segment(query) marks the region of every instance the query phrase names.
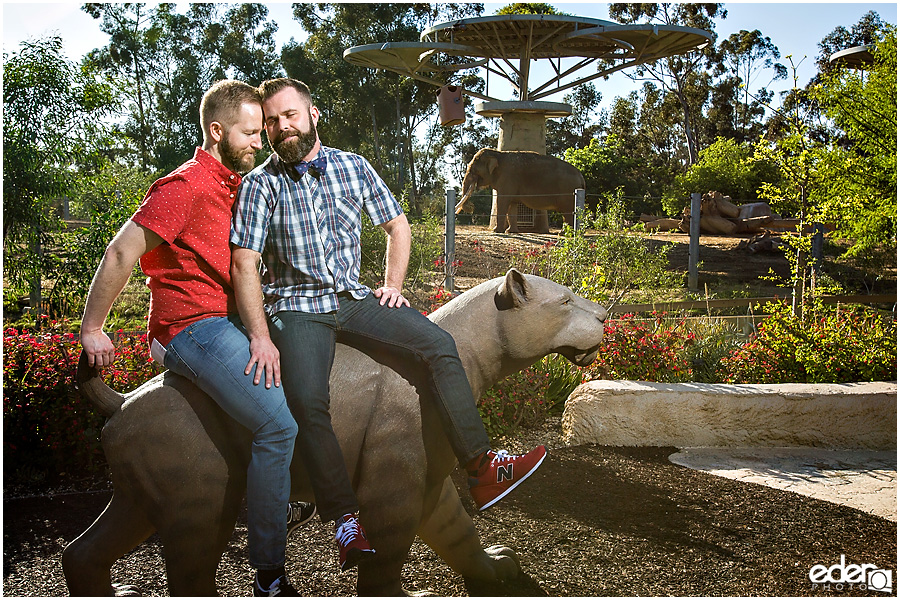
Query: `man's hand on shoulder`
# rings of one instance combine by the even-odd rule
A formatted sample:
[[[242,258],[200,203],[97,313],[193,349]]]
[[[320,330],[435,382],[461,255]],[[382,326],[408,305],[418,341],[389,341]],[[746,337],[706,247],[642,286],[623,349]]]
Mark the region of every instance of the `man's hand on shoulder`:
[[[388,286],[384,286],[373,291],[375,297],[380,299],[380,304],[393,308],[403,306],[409,307],[410,305],[409,301],[404,297],[399,289]]]
[[[92,367],[105,367],[113,364],[115,357],[115,349],[111,339],[100,329],[95,330],[82,330],[80,335],[83,348],[88,357],[88,364]]]

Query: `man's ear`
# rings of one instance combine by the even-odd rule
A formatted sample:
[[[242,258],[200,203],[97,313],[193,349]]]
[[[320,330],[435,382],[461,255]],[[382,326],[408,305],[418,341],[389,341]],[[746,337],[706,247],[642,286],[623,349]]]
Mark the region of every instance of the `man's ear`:
[[[313,104],[310,108],[310,115],[312,116],[313,122],[314,125],[317,126],[320,116],[320,112],[318,108],[314,105]]]
[[[224,138],[225,134],[225,129],[221,122],[213,121],[209,127],[209,132],[210,138],[214,143],[218,143]]]

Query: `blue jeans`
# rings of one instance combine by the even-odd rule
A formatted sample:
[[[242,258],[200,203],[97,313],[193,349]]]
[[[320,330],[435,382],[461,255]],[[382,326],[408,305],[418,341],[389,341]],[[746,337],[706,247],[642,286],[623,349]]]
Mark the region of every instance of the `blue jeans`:
[[[166,348],[165,367],[187,378],[212,397],[227,414],[252,432],[251,458],[247,474],[248,536],[249,563],[256,569],[277,569],[285,564],[287,525],[287,509],[290,493],[290,466],[298,427],[288,407],[281,387],[265,388],[264,383],[253,385],[254,372],[244,376],[244,371],[250,359],[249,341],[239,317],[209,317],[190,325],[179,333]]]
[[[358,510],[358,504],[349,479],[341,450],[331,424],[329,382],[337,342],[356,348],[380,363],[394,369],[416,387],[421,397],[432,400],[454,453],[463,465],[490,448],[490,442],[477,409],[471,388],[452,337],[416,310],[408,307],[390,308],[382,305],[372,294],[359,301],[345,292],[339,295],[340,307],[336,312],[322,314],[282,311],[271,318],[271,335],[281,354],[282,376],[287,400],[302,431],[297,440],[299,454],[304,459],[322,520],[331,520]]]

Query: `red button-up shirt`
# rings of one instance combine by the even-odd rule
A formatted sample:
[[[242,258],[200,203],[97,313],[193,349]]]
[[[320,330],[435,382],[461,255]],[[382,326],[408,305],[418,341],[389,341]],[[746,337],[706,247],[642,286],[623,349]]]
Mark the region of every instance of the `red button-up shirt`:
[[[165,346],[183,329],[193,322],[212,316],[225,316],[237,312],[230,273],[231,257],[229,242],[232,219],[232,207],[242,178],[203,150],[197,147],[194,157],[166,176],[154,182],[131,220],[149,229],[166,241],[141,257],[140,265],[147,278],[151,294],[148,337]]]

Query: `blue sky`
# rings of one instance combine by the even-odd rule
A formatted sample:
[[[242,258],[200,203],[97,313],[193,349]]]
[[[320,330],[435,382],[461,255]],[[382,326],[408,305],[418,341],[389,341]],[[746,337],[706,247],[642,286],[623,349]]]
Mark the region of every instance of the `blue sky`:
[[[897,3],[845,3],[822,2],[818,3],[729,2],[724,5],[728,13],[727,18],[717,23],[716,32],[720,40],[739,30],[758,29],[778,47],[783,56],[792,55],[796,63],[806,56],[798,71],[800,84],[804,86],[815,73],[814,59],[818,53],[818,42],[839,25],[850,27],[869,10],[875,10],[884,21],[897,24]],[[96,21],[80,10],[80,3],[3,2],[3,52],[15,51],[20,41],[56,32],[63,37],[65,50],[72,59],[79,59],[92,48],[104,46],[108,38],[100,31]],[[268,3],[271,18],[279,24],[278,43],[283,44],[293,36],[301,40],[304,34],[297,23],[293,21],[290,3]],[[616,73],[609,81],[600,80],[594,83],[602,93],[604,106],[609,105],[616,96],[625,95],[639,85]],[[578,16],[608,19],[607,4],[593,2],[551,3],[560,10]],[[485,3],[485,14],[492,14],[505,3]],[[790,84],[777,81],[774,89],[786,89]],[[552,97],[546,100],[562,101]]]

